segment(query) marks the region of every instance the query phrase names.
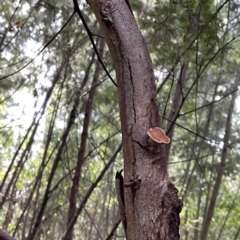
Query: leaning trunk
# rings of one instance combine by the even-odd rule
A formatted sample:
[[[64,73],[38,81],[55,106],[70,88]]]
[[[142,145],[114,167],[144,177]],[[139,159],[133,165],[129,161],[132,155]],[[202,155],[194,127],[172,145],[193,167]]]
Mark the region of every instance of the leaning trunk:
[[[161,127],[161,121],[158,108],[156,88],[154,80],[152,64],[147,46],[145,41],[128,6],[124,0],[88,0],[89,5],[94,12],[101,27],[106,41],[110,49],[116,74],[119,99],[120,113],[123,143],[124,169],[124,183],[133,187],[125,187],[124,191],[126,222],[126,237],[131,240],[136,239],[140,240],[145,239],[179,239],[179,214],[181,210],[182,204],[177,195],[177,190],[169,180],[167,171],[167,167],[165,151],[165,146],[161,145],[159,153],[152,153],[144,146],[148,146],[147,130],[152,127]]]

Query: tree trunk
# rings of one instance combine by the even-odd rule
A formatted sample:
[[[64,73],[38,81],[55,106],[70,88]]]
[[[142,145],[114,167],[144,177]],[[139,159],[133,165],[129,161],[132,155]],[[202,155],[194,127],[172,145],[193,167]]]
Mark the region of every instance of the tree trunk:
[[[188,66],[187,63],[185,63],[182,68],[179,76],[177,86],[174,95],[174,97],[170,113],[168,117],[168,120],[170,120],[167,125],[167,133],[168,137],[172,140],[173,138],[175,125],[174,124],[178,116],[179,116],[181,103],[183,100],[183,90],[186,80],[186,75]],[[168,161],[172,142],[166,146],[166,158]]]
[[[0,239],[3,240],[16,240],[16,239],[12,237],[7,233],[1,229],[0,230]]]
[[[92,83],[91,91],[90,91],[88,100],[86,104],[85,115],[83,126],[83,129],[81,137],[81,142],[78,154],[78,160],[76,166],[72,183],[72,185],[69,198],[69,204],[68,215],[67,228],[68,228],[73,218],[76,213],[76,205],[77,197],[79,193],[78,189],[79,187],[82,168],[84,162],[85,152],[87,145],[88,134],[90,121],[91,120],[92,106],[96,91],[96,84],[98,84],[101,67],[99,61],[97,61],[96,68],[94,76]],[[68,231],[68,235],[64,239],[69,240],[73,239],[73,228],[71,228],[71,229],[72,230]],[[104,47],[104,40],[101,39],[100,44],[100,55],[102,58]],[[79,95],[76,102],[76,109],[79,104],[80,100],[80,99]]]
[[[161,127],[161,123],[156,96],[157,96],[156,88],[154,80],[152,63],[146,43],[127,4],[124,0],[88,0],[89,5],[94,12],[101,27],[106,41],[109,47],[112,57],[117,79],[119,97],[120,115],[122,131],[124,164],[124,180],[125,184],[130,181],[132,186],[124,189],[126,221],[126,236],[128,240],[159,239],[179,239],[179,214],[182,207],[182,203],[177,194],[177,190],[168,178],[165,150],[165,146],[162,144],[158,153],[152,153],[145,148],[148,144],[147,130],[152,127]]]
[[[201,235],[201,240],[206,240],[214,212],[215,205],[217,200],[218,194],[222,180],[223,174],[226,166],[227,152],[229,143],[229,139],[231,134],[232,116],[234,108],[234,104],[236,99],[236,93],[235,91],[232,95],[231,103],[229,108],[225,131],[224,141],[224,145],[222,150],[221,161],[219,165],[217,176],[213,189],[213,190],[209,206],[204,220],[203,223]]]

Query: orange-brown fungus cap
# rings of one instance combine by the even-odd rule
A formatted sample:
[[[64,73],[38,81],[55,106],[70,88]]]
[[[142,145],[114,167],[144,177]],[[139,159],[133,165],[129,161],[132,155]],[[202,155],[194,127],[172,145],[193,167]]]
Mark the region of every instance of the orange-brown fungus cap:
[[[170,142],[170,138],[168,138],[168,137],[162,129],[158,127],[154,127],[156,128],[150,128],[147,132],[148,136],[154,141],[159,143],[163,143],[168,144]]]

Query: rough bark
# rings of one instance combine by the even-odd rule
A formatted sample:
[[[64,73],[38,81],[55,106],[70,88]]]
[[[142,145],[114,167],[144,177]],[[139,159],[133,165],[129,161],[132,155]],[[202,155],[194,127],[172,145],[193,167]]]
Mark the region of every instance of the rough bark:
[[[127,239],[137,239],[141,240],[146,239],[179,239],[179,214],[182,207],[182,203],[177,194],[177,190],[169,180],[167,170],[166,158],[164,145],[161,146],[159,153],[153,154],[143,147],[148,145],[148,138],[146,132],[151,127],[161,127],[161,123],[156,96],[156,88],[154,80],[152,64],[147,46],[145,41],[128,6],[124,0],[88,0],[89,5],[95,14],[104,34],[105,39],[109,47],[112,57],[117,79],[119,97],[120,115],[122,131],[124,163],[124,179],[125,183],[130,181],[136,185],[131,187],[124,189],[125,197],[126,223],[126,231]]]

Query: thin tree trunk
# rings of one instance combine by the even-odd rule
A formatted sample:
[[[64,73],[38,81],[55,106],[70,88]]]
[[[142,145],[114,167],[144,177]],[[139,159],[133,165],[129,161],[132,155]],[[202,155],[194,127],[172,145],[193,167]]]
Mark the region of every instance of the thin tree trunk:
[[[106,239],[106,240],[110,240],[113,239],[114,234],[116,231],[118,227],[121,222],[121,218],[119,216],[119,218],[114,224],[111,231],[110,232]]]
[[[183,231],[185,236],[185,240],[188,240],[189,231],[188,226],[188,220],[189,222],[188,215],[188,209],[186,209],[184,219],[184,230]]]
[[[78,217],[83,209],[93,191],[96,187],[97,185],[101,180],[105,174],[108,169],[115,160],[118,154],[121,150],[122,148],[122,144],[120,144],[115,152],[112,157],[101,172],[96,180],[91,186],[87,192],[85,196],[82,200],[77,210],[68,227],[68,228],[65,233],[62,239],[65,240],[68,235],[68,232],[70,232],[76,222]]]
[[[63,151],[64,150],[68,135],[75,120],[76,114],[76,109],[73,107],[69,117],[68,122],[66,129],[61,138],[61,144],[56,155],[56,157],[54,161],[48,181],[47,187],[46,187],[44,196],[42,204],[38,213],[37,218],[32,231],[30,229],[29,235],[27,239],[29,240],[33,240],[37,234],[39,230],[39,228],[41,224],[41,220],[49,199],[50,197],[51,187],[52,181]],[[46,97],[45,101],[43,105],[47,104],[48,95],[52,95],[51,94],[53,90],[53,87],[56,83],[60,77],[62,70],[66,65],[71,57],[82,44],[84,42],[81,40],[80,42],[75,45],[64,59],[54,78],[54,81]]]
[[[217,198],[221,183],[226,164],[227,153],[230,135],[231,133],[231,128],[232,116],[234,108],[234,105],[236,97],[236,92],[232,93],[232,98],[228,113],[226,124],[224,140],[224,145],[222,151],[221,161],[219,165],[217,176],[213,190],[213,191],[209,206],[204,220],[203,223],[201,235],[201,240],[206,240],[207,238],[208,233],[211,221],[213,216],[214,210],[216,204]]]
[[[0,230],[0,239],[3,240],[16,240],[16,239],[12,237],[7,233],[5,232],[1,229]]]
[[[173,138],[174,130],[175,126],[173,121],[174,121],[179,113],[179,106],[181,101],[183,97],[183,90],[184,84],[186,80],[187,64],[184,64],[182,68],[179,76],[177,85],[176,90],[174,95],[174,99],[172,105],[172,107],[170,113],[168,117],[169,121],[167,127],[167,133],[168,137],[172,140]],[[169,157],[172,141],[167,145],[166,146],[166,159],[169,159]]]
[[[5,195],[3,197],[1,202],[0,203],[0,209],[1,209],[4,203],[11,188],[14,188],[15,186],[13,183],[17,181],[20,173],[23,167],[28,155],[27,153],[30,151],[32,144],[34,140],[35,133],[36,133],[41,119],[45,112],[48,103],[50,99],[54,89],[59,80],[60,80],[61,74],[63,70],[66,66],[68,63],[70,58],[82,44],[83,40],[81,40],[69,53],[68,55],[62,58],[62,61],[60,66],[56,72],[56,73],[53,80],[52,85],[49,89],[45,97],[45,99],[40,109],[35,115],[33,119],[32,123],[27,132],[24,138],[21,142],[15,154],[14,155],[10,165],[8,169],[0,186],[0,192],[1,192],[4,186],[6,180],[22,147],[31,131],[32,131],[31,135],[26,147],[23,152],[13,174],[11,179],[8,184],[5,191]],[[24,160],[25,157],[25,162]]]
[[[199,239],[199,225],[200,213],[202,198],[202,193],[203,193],[202,189],[199,189],[198,194],[198,200],[197,205],[196,218],[195,216],[196,222],[194,228],[195,228],[194,231],[194,238],[192,239],[197,240]]]
[[[2,225],[3,230],[7,230],[8,229],[8,225],[9,225],[12,219],[13,214],[15,209],[16,200],[15,198],[15,194],[13,194],[11,198],[10,200],[9,198],[9,204],[8,209],[6,214],[5,219]]]
[[[182,198],[184,200],[186,198],[190,185],[192,181],[192,177],[195,171],[197,166],[199,166],[198,160],[202,151],[203,143],[204,145],[205,139],[201,139],[200,145],[198,142],[198,151],[196,155],[197,156],[195,156],[194,151],[196,151],[196,147],[195,145],[197,142],[197,136],[195,136],[195,139],[194,144],[192,148],[192,151],[190,155],[190,159],[194,157],[195,157],[195,160],[194,166],[192,168],[190,172],[190,170],[191,162],[189,162],[185,171],[185,175],[183,184],[181,185],[185,186],[186,183],[186,185]],[[204,131],[203,136],[208,136],[209,131],[210,127],[211,121],[213,118],[214,104],[211,104],[207,116],[206,123],[204,127]],[[220,77],[219,75],[218,81],[215,87],[214,93],[212,98],[212,102],[214,102],[215,98],[216,98],[218,86],[220,82]],[[207,84],[205,89],[204,98],[208,97],[207,96],[209,86]],[[199,122],[201,118],[203,112],[200,115],[200,117]]]
[[[122,130],[124,165],[124,177],[125,183],[132,181],[133,188],[124,188],[125,207],[127,226],[126,231],[127,239],[135,240],[152,239],[176,240],[180,238],[179,231],[179,214],[182,207],[182,203],[177,194],[177,190],[168,178],[165,150],[165,145],[161,145],[160,152],[156,154],[152,153],[145,148],[148,144],[147,132],[150,127],[161,127],[161,123],[156,96],[156,88],[153,73],[153,68],[148,49],[145,41],[125,0],[88,0],[89,5],[95,14],[104,34],[111,53],[116,74],[119,98],[121,126]]]
[[[36,179],[32,188],[30,193],[20,216],[17,220],[16,226],[14,230],[13,235],[14,237],[18,229],[21,222],[22,224],[25,212],[28,210],[31,205],[32,199],[35,192],[36,197],[35,195],[36,200],[34,201],[33,202],[34,208],[32,220],[33,219],[35,218],[35,214],[37,214],[36,207],[37,203],[36,203],[39,198],[39,191],[41,184],[42,175],[44,170],[47,165],[46,161],[47,153],[50,143],[52,139],[53,128],[56,117],[57,111],[59,107],[60,99],[62,90],[62,86],[61,85],[59,97],[56,102],[56,106],[54,108],[54,113],[51,118],[48,131],[45,145],[44,150],[42,161],[37,174]],[[31,232],[33,221],[31,221],[31,222],[28,226],[29,232]],[[22,232],[23,240],[25,237],[25,228],[21,226],[22,228]],[[28,213],[26,213],[26,218],[28,217]],[[26,222],[26,221],[27,220],[23,221]]]
[[[99,61],[97,61],[96,68],[94,76],[92,83],[92,90],[90,91],[88,100],[86,105],[85,116],[83,125],[83,129],[81,137],[81,143],[80,148],[78,154],[78,159],[73,179],[69,200],[69,205],[68,216],[67,227],[68,227],[72,220],[75,214],[76,210],[76,199],[77,199],[79,183],[81,174],[82,166],[84,162],[85,150],[86,150],[88,135],[88,130],[91,118],[93,100],[95,96],[96,89],[95,85],[98,83],[100,74],[101,66]],[[71,228],[71,229],[65,237],[66,240],[70,240],[73,239],[73,228]],[[101,39],[100,44],[100,51],[99,51],[101,58],[103,55],[104,41],[105,40]]]
[[[230,215],[231,217],[231,213],[235,206],[236,202],[237,201],[238,201],[239,194],[240,188],[240,184],[238,188],[238,189],[232,202],[228,210],[228,212],[224,220],[220,231],[219,231],[217,240],[220,240],[221,239],[223,235],[223,231],[225,230],[226,223],[229,218]]]

